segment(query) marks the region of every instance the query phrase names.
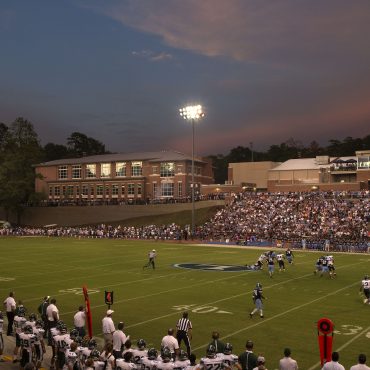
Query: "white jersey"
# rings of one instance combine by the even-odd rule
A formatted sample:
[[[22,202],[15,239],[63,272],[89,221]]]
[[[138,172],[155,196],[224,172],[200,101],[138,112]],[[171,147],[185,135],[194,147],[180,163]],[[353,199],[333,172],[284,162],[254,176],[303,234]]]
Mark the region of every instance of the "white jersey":
[[[147,351],[146,349],[142,350],[136,349],[134,349],[132,350],[133,354],[133,362],[136,364],[141,364],[143,358],[147,357]]]
[[[105,362],[101,361],[94,361],[94,366],[93,364],[94,370],[104,370],[105,364]]]
[[[34,328],[36,324],[36,322],[35,321],[31,321],[27,320],[24,325],[25,326],[29,325]]]
[[[65,354],[65,363],[63,367],[63,370],[68,370],[69,368],[73,368],[73,367],[78,360],[78,354],[75,352],[68,350],[67,350]]]
[[[238,361],[238,356],[237,356],[234,354],[219,354],[222,356],[220,356],[224,364],[229,367],[233,367]]]
[[[86,347],[84,347],[80,353],[80,357],[82,362],[84,363],[90,355],[91,351],[92,350]]]
[[[215,356],[217,357],[211,358],[205,357],[200,359],[200,368],[206,370],[219,370],[223,369],[224,365],[223,360],[221,357]]]
[[[277,254],[276,257],[278,261],[284,261],[282,260],[286,257],[282,254]]]
[[[165,362],[161,360],[159,360],[157,364],[157,369],[164,370],[173,370],[174,368],[174,362],[172,360],[167,362]]]
[[[73,341],[70,337],[69,334],[62,334],[54,337],[54,340],[57,346],[58,350],[67,353],[65,352],[69,349],[70,345]]]
[[[369,279],[365,280],[366,279],[362,280],[362,285],[363,289],[365,289],[369,290],[370,288],[370,281]]]
[[[156,370],[157,366],[159,362],[160,361],[154,360],[150,360],[149,358],[145,357],[143,359],[142,357],[141,364],[142,362],[141,370]]]
[[[262,253],[258,259],[259,262],[264,262],[264,261],[267,257],[263,254]]]
[[[35,340],[35,338],[34,334],[27,334],[22,332],[22,333],[19,334],[20,342],[22,348],[30,353],[32,352],[33,345]]]
[[[42,328],[39,328],[33,327],[33,333],[35,336],[35,344],[41,344],[41,341],[43,341],[43,336],[45,332],[46,331]]]
[[[189,365],[190,367],[190,360],[176,360],[174,363],[174,370],[181,370],[186,369]]]
[[[18,335],[22,333],[22,330],[25,324],[26,320],[24,317],[16,316],[14,318],[14,325],[15,331]]]
[[[140,364],[139,367],[135,364],[131,362],[125,362],[123,358],[118,358],[120,359],[116,359],[116,370],[136,370],[140,368]]]

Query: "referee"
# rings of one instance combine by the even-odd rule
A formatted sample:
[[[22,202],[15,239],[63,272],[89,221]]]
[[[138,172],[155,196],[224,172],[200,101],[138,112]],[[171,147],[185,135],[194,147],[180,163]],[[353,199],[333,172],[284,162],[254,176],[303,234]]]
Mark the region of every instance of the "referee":
[[[179,346],[181,345],[181,341],[183,340],[186,346],[187,350],[188,357],[190,357],[191,351],[190,339],[192,339],[192,326],[191,322],[188,318],[188,312],[184,311],[182,317],[178,321],[176,326],[177,330],[177,335],[176,335]]]

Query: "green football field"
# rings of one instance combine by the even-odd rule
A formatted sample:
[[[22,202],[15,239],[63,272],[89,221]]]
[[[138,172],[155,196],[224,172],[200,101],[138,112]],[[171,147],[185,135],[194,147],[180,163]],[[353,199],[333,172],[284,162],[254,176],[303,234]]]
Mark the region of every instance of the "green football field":
[[[364,352],[370,359],[370,305],[364,305],[359,292],[360,282],[365,274],[370,272],[370,255],[335,254],[337,278],[333,280],[313,275],[314,264],[320,253],[296,251],[294,265],[288,265],[285,273],[276,272],[272,279],[268,277],[266,270],[260,271],[224,272],[221,268],[207,271],[174,267],[176,263],[211,264],[223,266],[254,264],[262,250],[247,248],[197,246],[188,244],[116,240],[45,238],[0,238],[0,289],[3,301],[11,290],[15,290],[16,300],[22,299],[29,313],[35,312],[44,295],[55,297],[63,320],[71,327],[74,315],[79,305],[84,303],[81,286],[86,285],[89,289],[93,322],[94,336],[101,337],[101,321],[108,307],[104,303],[104,290],[114,291],[113,318],[115,322],[124,321],[126,326],[125,332],[130,335],[134,343],[140,338],[144,338],[149,346],[160,347],[161,338],[166,334],[168,328],[175,326],[183,311],[187,310],[193,325],[192,347],[198,359],[203,356],[213,330],[218,330],[223,340],[232,343],[235,355],[243,352],[246,340],[251,339],[255,344],[255,352],[265,355],[267,369],[276,369],[284,348],[289,346],[301,369],[318,369],[319,356],[316,323],[322,317],[330,318],[335,323],[334,348],[340,352],[340,361],[347,368],[356,363],[358,354]],[[253,309],[251,293],[257,282],[261,282],[266,299],[264,303],[264,320],[255,315],[251,320],[248,313]],[[147,259],[147,252],[154,248],[158,251],[156,270],[142,268]]]

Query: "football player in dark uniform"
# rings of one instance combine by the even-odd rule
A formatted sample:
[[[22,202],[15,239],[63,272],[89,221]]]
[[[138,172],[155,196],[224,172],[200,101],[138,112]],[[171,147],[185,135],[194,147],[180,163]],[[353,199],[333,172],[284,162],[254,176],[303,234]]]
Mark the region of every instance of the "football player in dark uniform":
[[[259,311],[261,319],[262,318],[264,317],[263,312],[262,298],[263,299],[267,299],[263,296],[262,289],[262,285],[259,283],[257,283],[255,288],[253,291],[252,298],[255,305],[255,306],[254,310],[250,313],[250,318],[252,318],[254,314],[258,311]]]

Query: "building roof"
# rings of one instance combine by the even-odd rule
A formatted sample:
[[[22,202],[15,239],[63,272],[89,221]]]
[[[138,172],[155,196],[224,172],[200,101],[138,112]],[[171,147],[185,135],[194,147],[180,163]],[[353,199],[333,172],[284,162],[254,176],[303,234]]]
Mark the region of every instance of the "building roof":
[[[134,161],[164,162],[173,161],[191,161],[192,157],[180,152],[172,151],[167,151],[146,152],[124,153],[106,154],[80,157],[78,158],[71,158],[56,160],[40,163],[35,166],[53,166],[58,165],[81,164],[101,163],[105,162]],[[196,157],[193,159],[197,162],[206,163],[205,161],[198,157]]]
[[[270,170],[271,171],[297,170],[317,170],[321,168],[329,167],[333,164],[339,162],[337,161],[342,159],[343,163],[351,159],[357,161],[357,157],[353,156],[348,156],[344,157],[328,157],[328,164],[318,164],[317,158],[311,158],[291,159],[284,162],[278,166]]]

